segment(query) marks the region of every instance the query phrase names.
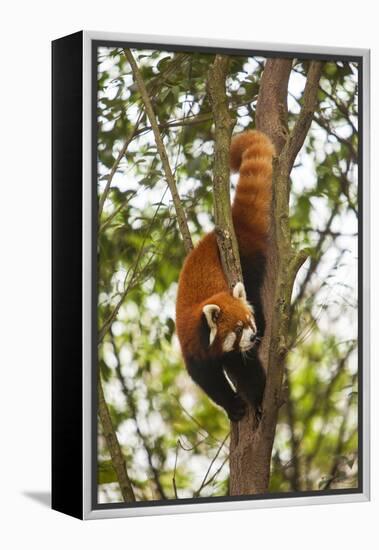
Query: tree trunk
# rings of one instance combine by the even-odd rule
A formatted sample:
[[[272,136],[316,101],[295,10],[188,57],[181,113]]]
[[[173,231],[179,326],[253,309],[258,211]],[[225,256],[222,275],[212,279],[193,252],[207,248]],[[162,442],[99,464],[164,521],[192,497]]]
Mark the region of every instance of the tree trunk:
[[[296,274],[308,256],[304,251],[295,251],[291,244],[289,224],[289,196],[290,190],[289,177],[295,158],[303,143],[309,129],[317,101],[318,84],[321,74],[322,64],[318,62],[311,62],[303,98],[303,106],[292,133],[288,134],[287,117],[288,113],[287,106],[288,83],[292,65],[292,59],[270,59],[266,63],[261,81],[256,111],[256,127],[270,137],[276,149],[276,155],[273,161],[273,193],[270,235],[267,257],[267,265],[262,297],[266,323],[266,330],[260,350],[260,354],[267,373],[267,379],[260,423],[256,422],[253,411],[250,406],[247,415],[238,423],[232,424],[230,462],[230,495],[237,495],[266,493],[269,489],[271,457],[279,409],[283,402],[282,391],[282,382],[287,346],[292,289]]]
[[[267,381],[261,422],[255,430],[254,414],[250,406],[246,416],[237,424],[232,424],[230,464],[230,493],[234,495],[262,493],[267,491],[269,483],[271,454],[275,431],[281,388],[281,373],[276,373],[275,382],[269,377],[268,366],[272,327],[272,314],[274,307],[274,299],[278,276],[278,257],[274,223],[271,225],[266,272],[263,290],[263,303],[266,322],[266,331],[260,349],[261,358],[267,373]],[[272,59],[267,61],[261,80],[256,111],[256,127],[267,134],[274,144],[277,156],[282,150],[287,136],[287,98],[288,82],[293,60]],[[274,160],[273,181],[273,205],[275,198],[275,184],[278,176],[277,163]],[[272,220],[274,217],[274,208],[272,204]]]

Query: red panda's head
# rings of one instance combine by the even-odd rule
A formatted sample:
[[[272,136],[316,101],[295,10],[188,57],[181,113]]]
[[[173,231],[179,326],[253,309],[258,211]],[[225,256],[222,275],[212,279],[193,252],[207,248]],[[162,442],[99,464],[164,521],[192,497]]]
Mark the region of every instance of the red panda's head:
[[[208,303],[203,306],[203,313],[209,329],[209,335],[208,348],[210,353],[217,355],[234,351],[245,352],[249,351],[255,344],[257,333],[257,329],[252,306],[247,302],[245,289],[243,283],[238,282],[233,289],[232,294],[226,292],[222,292],[213,296]]]

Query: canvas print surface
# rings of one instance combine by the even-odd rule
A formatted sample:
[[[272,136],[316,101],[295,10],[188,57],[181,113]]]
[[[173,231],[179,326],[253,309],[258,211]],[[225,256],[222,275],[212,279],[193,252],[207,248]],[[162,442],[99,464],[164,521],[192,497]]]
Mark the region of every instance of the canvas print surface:
[[[102,44],[95,47],[96,101],[97,295],[97,352],[94,377],[97,388],[95,501],[100,505],[195,501],[358,491],[361,477],[360,451],[359,270],[360,207],[359,64],[356,60],[263,55],[252,52],[211,52],[162,47],[127,47]]]

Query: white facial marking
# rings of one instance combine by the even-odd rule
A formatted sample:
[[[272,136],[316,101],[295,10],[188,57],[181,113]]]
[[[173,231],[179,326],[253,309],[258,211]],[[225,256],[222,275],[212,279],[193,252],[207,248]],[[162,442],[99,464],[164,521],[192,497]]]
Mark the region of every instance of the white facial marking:
[[[247,351],[252,348],[253,344],[251,340],[251,335],[252,337],[255,333],[251,327],[246,327],[248,328],[244,328],[239,344],[241,351]]]
[[[219,305],[212,304],[208,304],[203,307],[203,312],[206,318],[208,325],[210,329],[209,346],[211,346],[216,336],[217,332],[217,328],[216,319],[220,311]]]
[[[222,348],[224,352],[228,352],[232,351],[234,344],[236,340],[236,335],[234,332],[230,332],[226,337],[223,343]]]
[[[216,336],[217,332],[217,328],[215,329],[211,329],[210,332],[209,342],[209,346],[211,346]]]
[[[257,331],[257,329],[254,317],[251,317],[250,320],[250,322],[252,326],[253,332],[256,333]]]

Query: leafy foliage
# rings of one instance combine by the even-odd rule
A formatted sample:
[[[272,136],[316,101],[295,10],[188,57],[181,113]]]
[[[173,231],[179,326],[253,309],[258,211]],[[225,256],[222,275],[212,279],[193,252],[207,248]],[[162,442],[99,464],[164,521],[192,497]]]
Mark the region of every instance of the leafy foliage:
[[[223,412],[193,385],[185,371],[175,333],[175,296],[178,277],[185,256],[174,210],[155,142],[128,64],[122,50],[102,47],[98,51],[98,194],[101,207],[98,236],[98,290],[99,366],[105,395],[137,499],[144,500],[227,495],[228,489],[228,447],[229,423]],[[309,247],[312,255],[299,274],[293,299],[291,334],[293,348],[287,362],[286,403],[281,409],[272,462],[271,491],[316,490],[357,484],[357,167],[357,70],[353,63],[330,62],[325,65],[319,91],[320,104],[306,142],[292,174],[291,223],[293,242],[300,247]],[[194,54],[141,50],[133,51],[151,98],[194,242],[212,227],[212,174],[213,152],[212,115],[205,87],[207,70],[214,56],[198,53]],[[227,85],[230,108],[236,117],[235,132],[254,126],[255,104],[264,62],[262,58],[233,57]],[[99,423],[98,467],[99,499],[102,503],[122,500],[116,477]],[[293,125],[301,103],[308,62],[299,60],[294,63],[289,88],[289,126]]]

